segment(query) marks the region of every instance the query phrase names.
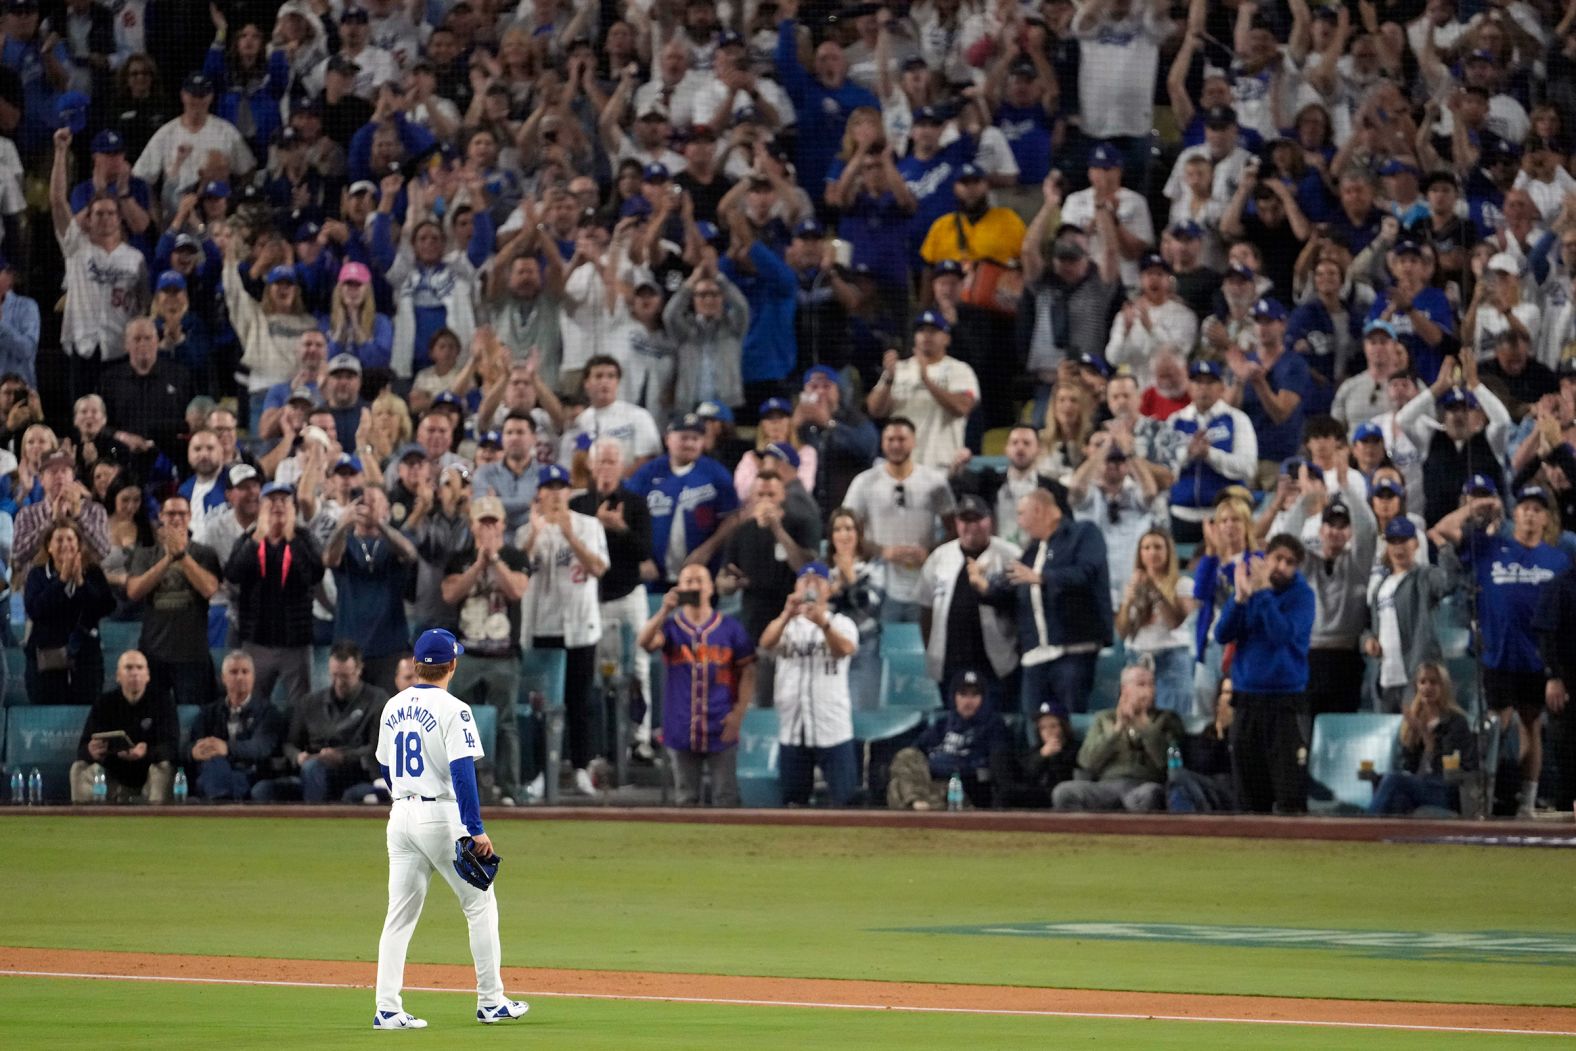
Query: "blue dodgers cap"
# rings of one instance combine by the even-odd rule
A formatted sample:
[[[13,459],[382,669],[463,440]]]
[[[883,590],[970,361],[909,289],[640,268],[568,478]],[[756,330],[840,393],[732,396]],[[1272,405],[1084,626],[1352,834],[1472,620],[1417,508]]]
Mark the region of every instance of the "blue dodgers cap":
[[[1386,333],[1392,340],[1397,337],[1396,329],[1390,321],[1382,318],[1375,318],[1366,324],[1363,331],[1365,337],[1377,332]]]
[[[1423,250],[1421,244],[1411,239],[1399,242],[1392,251],[1396,256],[1414,255],[1419,257],[1423,255]]]
[[[1170,232],[1173,237],[1181,239],[1201,239],[1204,235],[1204,229],[1200,224],[1190,219],[1171,225]]]
[[[445,629],[436,628],[425,631],[416,641],[413,651],[414,662],[430,665],[449,664],[465,652],[463,646],[453,634]]]
[[[1159,253],[1146,253],[1140,261],[1140,272],[1156,269],[1162,270],[1169,275],[1173,272],[1170,264]]]
[[[283,282],[297,283],[297,276],[293,267],[288,265],[279,265],[270,269],[266,276],[266,284],[270,285]]]
[[[157,292],[178,291],[186,292],[187,284],[185,277],[177,271],[167,270],[159,275],[156,285]]]
[[[212,95],[214,88],[213,81],[207,76],[200,72],[193,72],[184,79],[181,88],[182,92],[201,97]]]
[[[99,154],[121,154],[125,152],[125,142],[123,137],[117,132],[112,129],[103,129],[94,136],[91,145],[91,152]]]
[[[1076,358],[1080,367],[1088,368],[1100,374],[1101,378],[1109,378],[1112,371],[1110,366],[1103,357],[1085,351]]]
[[[637,194],[624,202],[619,211],[620,218],[636,217],[643,218],[650,216],[653,210],[652,205],[644,197]]]
[[[434,407],[441,405],[450,405],[458,407],[463,410],[464,404],[462,400],[451,391],[446,390],[440,392],[433,397],[431,404]],[[331,367],[331,371],[338,371],[336,370]]]
[[[1103,169],[1120,168],[1124,165],[1121,153],[1113,147],[1102,142],[1089,154],[1088,168]]]
[[[1392,480],[1386,479],[1374,485],[1371,495],[1376,498],[1383,497],[1401,498],[1404,494],[1402,487]]]
[[[557,464],[546,464],[539,469],[537,482],[538,488],[545,488],[555,486],[569,486],[571,482],[569,471],[562,466]]]
[[[1234,263],[1228,266],[1225,275],[1226,278],[1237,278],[1251,281],[1256,280],[1256,275],[1252,268],[1240,263]]]
[[[986,177],[984,170],[974,163],[966,163],[960,166],[954,178],[955,182],[978,180],[982,180]]]
[[[724,404],[713,400],[709,400],[699,403],[694,410],[694,414],[703,420],[715,420],[727,423],[733,423],[735,418],[731,408]]]
[[[718,248],[719,242],[726,241],[726,234],[716,223],[703,220],[696,223],[696,229],[702,240],[707,244]]]
[[[1278,300],[1272,297],[1264,297],[1256,301],[1251,312],[1252,318],[1256,321],[1284,321],[1287,317],[1286,309]]]
[[[724,30],[717,38],[716,46],[719,48],[733,46],[746,45],[744,37],[735,31],[731,30]]]
[[[839,373],[828,365],[815,365],[806,370],[802,378],[802,384],[808,384],[812,378],[821,377],[835,385],[841,385],[841,379]]]
[[[939,108],[927,105],[914,111],[912,119],[914,124],[944,124],[944,118]]]
[[[230,197],[230,185],[224,180],[213,180],[205,183],[200,193],[200,197],[224,199]]]
[[[1304,458],[1298,457],[1291,457],[1282,462],[1281,474],[1296,477],[1302,468],[1307,468],[1311,477],[1322,481],[1324,477],[1324,472],[1318,465]]]
[[[779,413],[791,416],[793,409],[791,402],[787,399],[780,397],[773,397],[767,399],[760,404],[757,414],[763,418],[774,413]]]
[[[1377,441],[1383,441],[1383,432],[1379,425],[1371,421],[1366,421],[1358,426],[1353,433],[1352,442]]]
[[[940,260],[934,265],[932,273],[933,278],[952,276],[962,277],[965,273],[960,261],[948,258]]]
[[[797,577],[801,578],[808,575],[814,575],[824,579],[829,579],[829,570],[825,563],[817,560],[805,564],[798,572]]]
[[[1522,502],[1535,501],[1541,503],[1547,510],[1551,505],[1550,493],[1540,485],[1529,485],[1517,490],[1515,494],[1515,504],[1519,506]]]
[[[1479,406],[1478,400],[1473,393],[1458,386],[1453,387],[1438,399],[1438,407],[1443,410],[1458,408],[1474,409]]]
[[[1475,473],[1463,484],[1462,491],[1463,495],[1480,495],[1497,496],[1499,492],[1497,484],[1492,477],[1481,473]]]
[[[88,112],[91,102],[88,96],[79,91],[65,91],[55,99],[53,108],[56,127],[69,129],[73,135],[81,134],[86,127]]]
[[[266,498],[277,495],[283,495],[293,497],[295,496],[295,487],[287,483],[273,481],[264,486],[261,492],[262,497]]]
[[[364,471],[362,462],[358,456],[348,453],[341,453],[334,464],[333,473],[345,472],[358,474]]]
[[[801,220],[793,229],[792,234],[794,238],[811,240],[824,238],[827,232],[825,226],[818,220],[812,217]]]
[[[785,442],[774,442],[768,444],[762,451],[762,456],[771,457],[781,460],[794,470],[798,469],[800,465],[800,459],[798,454],[792,446]]]
[[[655,183],[668,181],[671,177],[669,170],[663,163],[649,163],[642,170],[642,181]]]
[[[496,430],[492,430],[484,433],[477,438],[477,443],[478,447],[502,447],[502,439],[501,432]]]
[[[667,433],[689,432],[699,434],[705,434],[705,420],[697,414],[692,412],[676,416],[670,420],[667,426]]]
[[[931,327],[945,333],[950,333],[951,329],[950,323],[940,312],[933,310],[927,310],[919,314],[914,323],[914,328]]]
[[[1219,381],[1223,378],[1219,366],[1216,362],[1205,360],[1196,360],[1189,365],[1188,373],[1189,379],[1211,378]]]
[[[1416,538],[1417,532],[1415,524],[1406,515],[1397,515],[1387,524],[1384,533],[1385,542],[1403,542]]]
[[[1218,128],[1238,126],[1238,115],[1233,107],[1226,105],[1217,105],[1205,109],[1202,115],[1205,128],[1213,127]]]
[[[319,222],[308,220],[299,224],[293,231],[293,241],[297,243],[316,240],[322,228]]]

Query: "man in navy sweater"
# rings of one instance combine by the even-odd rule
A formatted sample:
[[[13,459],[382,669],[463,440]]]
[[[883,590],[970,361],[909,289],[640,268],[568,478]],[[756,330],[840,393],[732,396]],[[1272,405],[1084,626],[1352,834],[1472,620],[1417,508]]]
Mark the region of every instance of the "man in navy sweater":
[[[1227,601],[1215,628],[1218,642],[1237,645],[1231,669],[1235,714],[1230,730],[1234,782],[1241,807],[1248,812],[1301,813],[1306,809],[1305,773],[1309,735],[1306,694],[1311,633],[1315,615],[1315,594],[1298,570],[1306,553],[1301,541],[1288,533],[1272,537],[1263,556],[1245,555],[1250,571],[1235,574],[1235,592]]]

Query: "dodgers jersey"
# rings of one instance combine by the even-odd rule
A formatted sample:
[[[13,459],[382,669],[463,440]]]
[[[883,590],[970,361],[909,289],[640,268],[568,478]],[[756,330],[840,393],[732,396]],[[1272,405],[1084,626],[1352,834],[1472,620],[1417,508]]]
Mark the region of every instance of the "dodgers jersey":
[[[419,682],[388,699],[380,719],[375,758],[386,769],[390,793],[394,799],[417,796],[458,801],[449,763],[462,758],[480,759],[485,755],[470,707],[439,686]]]

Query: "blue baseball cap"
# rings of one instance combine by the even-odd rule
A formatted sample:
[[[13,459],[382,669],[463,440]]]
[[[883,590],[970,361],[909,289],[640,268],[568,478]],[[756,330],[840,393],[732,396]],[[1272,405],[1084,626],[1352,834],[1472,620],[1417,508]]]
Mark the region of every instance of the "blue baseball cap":
[[[173,291],[186,291],[187,285],[185,277],[177,271],[167,270],[159,275],[156,285],[156,290],[160,292]]]
[[[1201,239],[1204,234],[1204,229],[1200,224],[1190,219],[1171,225],[1170,232],[1173,237],[1184,239]]]
[[[817,219],[811,217],[802,220],[793,227],[792,237],[802,239],[821,239],[825,237],[827,232],[823,224]]]
[[[1386,479],[1376,484],[1373,488],[1371,496],[1376,497],[1394,497],[1398,498],[1404,496],[1404,491],[1401,486],[1392,480]]]
[[[81,134],[86,127],[88,112],[91,102],[87,95],[77,91],[66,91],[57,97],[53,106],[56,127],[69,129],[73,135]]]
[[[298,224],[293,232],[293,241],[297,243],[312,241],[317,238],[322,228],[321,224],[315,221],[308,220]]]
[[[694,410],[694,414],[704,420],[717,420],[723,422],[732,423],[736,420],[730,407],[717,401],[709,400],[699,403]]]
[[[1385,542],[1402,542],[1416,538],[1417,532],[1415,524],[1405,515],[1396,515],[1385,527],[1384,536]]]
[[[933,268],[933,278],[939,278],[945,276],[953,276],[962,277],[964,273],[963,267],[959,261],[949,258],[938,261]]]
[[[696,223],[696,228],[701,238],[706,244],[718,247],[720,242],[724,242],[726,238],[724,231],[712,222],[703,220]]]
[[[193,72],[184,79],[181,88],[182,92],[196,96],[206,97],[212,95],[214,90],[213,80],[201,72]]]
[[[283,282],[298,283],[297,275],[293,267],[288,265],[279,265],[270,269],[267,273],[265,283],[269,285]]]
[[[1352,442],[1377,441],[1383,441],[1383,431],[1378,425],[1370,420],[1359,425],[1352,434]]]
[[[1140,272],[1147,271],[1153,269],[1160,269],[1169,275],[1173,272],[1170,264],[1159,253],[1147,253],[1141,258],[1139,268]]]
[[[224,180],[213,180],[204,184],[200,193],[200,197],[224,199],[230,197],[230,185]]]
[[[1480,494],[1484,495],[1497,496],[1499,492],[1497,484],[1492,477],[1482,473],[1475,473],[1463,484],[1462,493],[1466,495],[1475,495]]]
[[[944,124],[944,118],[940,110],[936,107],[926,105],[914,111],[912,119],[914,124],[928,123],[933,124]]]
[[[950,324],[942,314],[935,310],[927,310],[920,313],[913,324],[916,329],[924,327],[933,327],[944,333],[950,333],[951,329]]]
[[[1080,366],[1091,369],[1099,373],[1102,378],[1109,378],[1111,374],[1111,368],[1102,356],[1086,352],[1078,356],[1077,361]]]
[[[362,473],[364,469],[362,462],[358,456],[348,453],[341,453],[334,464],[333,473],[338,473],[342,471],[352,473]]]
[[[793,409],[791,402],[787,399],[780,397],[773,397],[765,400],[759,405],[758,414],[763,418],[773,413],[779,413],[791,416]]]
[[[478,447],[496,447],[501,448],[502,444],[502,439],[501,432],[496,430],[491,430],[482,434],[477,437],[477,443]]]
[[[451,405],[459,407],[463,409],[464,405],[463,401],[456,395],[452,391],[444,390],[435,395],[432,400],[431,405],[433,407],[441,405]]]
[[[571,482],[569,473],[563,466],[556,464],[546,464],[539,469],[537,482],[538,488],[546,488],[552,486],[569,486]]]
[[[800,465],[800,458],[795,449],[786,442],[774,442],[768,444],[762,451],[761,455],[782,460],[793,470],[797,470]]]
[[[453,634],[446,629],[436,628],[423,632],[416,642],[413,651],[413,657],[416,663],[431,665],[449,664],[465,652],[463,646]]]
[[[954,178],[955,182],[985,179],[985,173],[983,169],[972,163],[966,163],[960,166]]]
[[[984,681],[979,672],[973,669],[966,669],[955,674],[952,680],[951,688],[953,693],[966,693],[984,694]]]
[[[620,218],[626,218],[630,217],[645,218],[652,214],[653,209],[651,203],[642,196],[637,194],[624,202],[619,211]]]
[[[1366,324],[1363,331],[1365,337],[1376,332],[1382,332],[1388,335],[1391,339],[1395,339],[1397,335],[1394,325],[1389,321],[1382,318],[1375,318]]]
[[[1537,485],[1529,485],[1517,490],[1515,494],[1515,504],[1519,506],[1522,502],[1531,501],[1536,501],[1542,504],[1547,510],[1551,505],[1550,493],[1542,487]]]
[[[1255,321],[1284,321],[1288,317],[1284,306],[1276,299],[1272,297],[1259,298],[1252,308],[1251,315]]]
[[[1113,147],[1101,142],[1090,154],[1087,167],[1101,169],[1122,168],[1123,160],[1121,153]]]
[[[729,30],[725,30],[719,34],[715,45],[719,48],[746,44],[744,37],[735,31]]]
[[[1210,378],[1220,381],[1223,377],[1219,366],[1216,362],[1205,360],[1195,360],[1188,366],[1188,375],[1189,379]]]
[[[287,483],[273,481],[264,486],[261,492],[261,496],[265,498],[277,495],[295,496],[295,487]]]
[[[705,419],[693,412],[676,416],[670,420],[667,426],[667,433],[688,432],[699,434],[705,434]]]
[[[642,170],[642,182],[666,182],[672,177],[666,165],[659,163],[649,163]]]
[[[1492,51],[1480,48],[1472,51],[1466,58],[1466,62],[1482,62],[1495,63],[1497,60],[1495,55]]]
[[[1392,251],[1398,256],[1410,255],[1423,256],[1423,251],[1422,247],[1418,242],[1408,239],[1398,243]]]
[[[1225,277],[1229,278],[1233,277],[1248,280],[1256,280],[1256,275],[1252,268],[1240,263],[1232,263],[1226,270]]]
[[[98,132],[94,137],[91,144],[91,152],[98,154],[121,154],[125,152],[125,145],[124,138],[117,132],[112,129],[105,129]]]
[[[809,562],[802,567],[797,574],[797,577],[803,577],[807,575],[813,575],[821,577],[823,579],[829,579],[829,570],[825,563],[817,560]]]
[[[1473,393],[1460,387],[1453,387],[1438,399],[1438,407],[1442,409],[1463,408],[1471,409],[1477,408],[1479,404],[1478,400]]]

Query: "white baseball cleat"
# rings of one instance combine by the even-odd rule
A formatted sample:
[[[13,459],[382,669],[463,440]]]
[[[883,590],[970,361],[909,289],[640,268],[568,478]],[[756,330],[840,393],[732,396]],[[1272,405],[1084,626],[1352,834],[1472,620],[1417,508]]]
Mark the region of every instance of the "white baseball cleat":
[[[515,1019],[522,1017],[528,1012],[529,1008],[527,1002],[507,1000],[495,1006],[478,1007],[476,1014],[477,1020],[484,1024],[492,1024],[499,1021]]]
[[[402,1030],[427,1028],[427,1022],[404,1011],[391,1012],[385,1011],[376,1011],[374,1015],[373,1028],[377,1030]]]

